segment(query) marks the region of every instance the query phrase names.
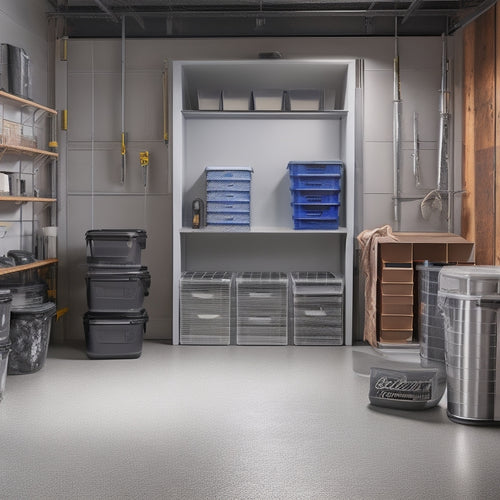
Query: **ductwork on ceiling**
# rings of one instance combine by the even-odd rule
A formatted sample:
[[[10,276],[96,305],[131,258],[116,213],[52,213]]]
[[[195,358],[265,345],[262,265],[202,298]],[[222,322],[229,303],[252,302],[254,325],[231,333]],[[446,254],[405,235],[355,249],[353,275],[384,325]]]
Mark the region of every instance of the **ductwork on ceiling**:
[[[497,0],[463,0],[447,1],[425,0],[400,1],[384,0],[373,1],[279,0],[182,0],[47,0],[52,9],[48,16],[64,20],[65,35],[72,37],[121,37],[121,19],[125,17],[128,37],[196,37],[275,36],[389,36],[394,34],[394,18],[398,19],[398,35],[403,36],[434,36],[443,33],[452,33],[480,15],[495,4]]]

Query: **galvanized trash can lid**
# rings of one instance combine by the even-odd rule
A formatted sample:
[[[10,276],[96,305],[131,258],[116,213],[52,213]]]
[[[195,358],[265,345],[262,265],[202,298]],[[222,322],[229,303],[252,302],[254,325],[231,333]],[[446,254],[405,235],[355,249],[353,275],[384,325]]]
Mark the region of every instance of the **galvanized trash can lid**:
[[[474,297],[489,295],[500,295],[500,266],[493,266],[486,265],[482,266],[446,266],[441,269],[439,276],[439,294],[442,295],[464,295]]]

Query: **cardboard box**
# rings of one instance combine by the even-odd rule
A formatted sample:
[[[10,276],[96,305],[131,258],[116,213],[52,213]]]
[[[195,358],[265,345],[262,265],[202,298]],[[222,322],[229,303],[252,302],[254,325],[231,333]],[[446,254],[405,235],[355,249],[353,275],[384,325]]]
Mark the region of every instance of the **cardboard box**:
[[[413,296],[410,297],[411,300],[410,303],[404,304],[392,304],[385,301],[381,301],[381,307],[380,307],[382,315],[413,315],[414,308],[413,301]],[[393,297],[399,298],[397,295]],[[390,295],[385,297],[391,297]],[[406,298],[405,296],[402,297]]]
[[[412,254],[413,247],[411,243],[403,243],[390,242],[386,243],[379,243],[379,260],[382,264],[389,263],[413,263],[413,252]]]
[[[413,331],[413,314],[409,315],[385,315],[381,315],[380,327],[381,331],[386,330],[409,330]]]
[[[387,242],[379,243],[379,259],[382,263],[389,262],[418,262],[427,260],[431,262],[454,263],[474,263],[474,243],[468,241],[461,236],[450,233],[400,232],[392,234],[397,238],[397,242]]]
[[[384,300],[384,296],[389,295],[394,295],[413,296],[413,282],[409,283],[382,283],[380,284],[382,296],[382,301]]]
[[[401,330],[386,330],[380,332],[380,336],[379,341],[382,344],[386,343],[387,344],[404,344],[412,342],[413,338],[413,331]]]
[[[381,281],[384,283],[409,283],[413,281],[413,268],[411,264],[409,264],[409,267],[384,267],[381,272]]]

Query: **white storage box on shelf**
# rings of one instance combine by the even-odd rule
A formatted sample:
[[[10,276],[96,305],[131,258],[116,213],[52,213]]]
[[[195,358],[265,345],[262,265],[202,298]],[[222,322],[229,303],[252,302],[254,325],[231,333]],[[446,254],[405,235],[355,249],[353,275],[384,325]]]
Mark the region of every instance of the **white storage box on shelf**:
[[[239,272],[236,277],[236,301],[237,333],[237,345],[286,345],[288,341],[288,278],[286,273],[278,272]]]
[[[293,272],[291,275],[293,306],[294,345],[342,345],[344,340],[343,321],[344,312],[343,307],[344,280],[329,272]]]
[[[222,109],[225,111],[249,111],[251,108],[251,91],[229,90],[227,89],[222,91]]]
[[[219,111],[221,106],[221,91],[219,90],[199,89],[197,93],[198,97],[198,109],[201,111]]]
[[[499,350],[500,334],[498,330],[500,309],[500,266],[451,266],[442,268],[439,275],[438,303],[444,314],[445,326],[445,344],[447,381],[448,415],[450,419],[459,423],[500,425],[500,361]]]
[[[179,285],[180,289],[180,344],[208,344],[213,345],[218,344],[226,345],[230,343],[231,314],[231,296],[233,277],[231,272],[184,272],[181,276]]]
[[[281,111],[283,108],[283,98],[284,94],[283,90],[268,89],[270,90],[254,90],[252,93],[253,97],[254,111]]]
[[[290,111],[319,111],[322,109],[323,101],[323,91],[316,89],[293,89],[287,91],[289,105]]]

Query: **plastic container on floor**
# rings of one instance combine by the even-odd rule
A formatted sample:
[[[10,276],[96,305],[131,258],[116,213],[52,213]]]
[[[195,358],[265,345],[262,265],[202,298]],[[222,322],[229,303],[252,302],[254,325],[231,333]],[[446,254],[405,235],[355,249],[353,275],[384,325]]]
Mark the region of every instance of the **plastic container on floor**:
[[[92,359],[129,358],[139,358],[142,352],[143,338],[145,333],[148,316],[144,309],[137,313],[99,313],[87,312],[84,316],[84,325],[87,356]]]
[[[0,345],[0,401],[2,401],[5,389],[7,374],[8,360],[10,351],[11,343],[7,342]]]
[[[141,258],[141,250],[145,249],[147,235],[145,230],[139,229],[103,229],[99,230],[90,230],[86,232],[87,253],[87,263],[104,263],[140,266]]]
[[[137,270],[126,268],[111,268],[105,269],[90,267],[86,277],[87,287],[87,301],[89,309],[94,312],[137,312],[143,309],[144,297],[148,295],[151,282],[151,276],[146,267]]]
[[[180,344],[230,344],[231,311],[231,303],[233,276],[232,272],[184,272],[181,277],[179,285],[180,295]]]
[[[500,416],[498,412],[500,397],[498,383],[500,376],[500,363],[498,347],[500,340],[498,329],[500,322],[500,266],[451,266],[441,269],[439,276],[438,304],[443,311],[445,328],[445,342],[447,381],[448,415],[450,419],[459,423],[500,425]]]
[[[10,320],[10,315],[12,299],[12,295],[10,291],[5,289],[0,289],[0,345],[4,344],[9,340]]]
[[[8,366],[8,374],[25,374],[35,372],[41,369],[45,364],[49,342],[51,329],[52,319],[56,312],[56,305],[51,302],[47,302],[40,305],[18,309],[12,308],[11,312],[10,333],[10,337],[12,345]]]

